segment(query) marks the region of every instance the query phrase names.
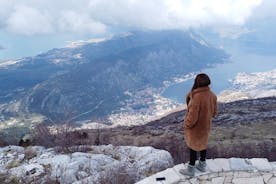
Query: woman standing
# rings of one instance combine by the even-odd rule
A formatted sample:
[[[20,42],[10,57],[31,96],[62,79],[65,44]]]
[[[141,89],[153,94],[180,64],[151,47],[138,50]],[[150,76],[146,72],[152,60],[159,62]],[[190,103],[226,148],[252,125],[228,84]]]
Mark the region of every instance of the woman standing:
[[[185,141],[190,151],[190,161],[187,169],[180,170],[180,173],[185,175],[194,176],[195,172],[195,168],[203,172],[207,171],[206,170],[206,158],[208,138],[211,126],[212,119],[217,113],[217,98],[215,94],[210,90],[209,86],[211,82],[208,75],[202,73],[197,75],[194,82],[191,92],[187,95],[186,99],[187,107],[187,111],[184,122]],[[199,162],[195,165],[197,158],[197,152],[201,153],[200,154],[200,158]]]

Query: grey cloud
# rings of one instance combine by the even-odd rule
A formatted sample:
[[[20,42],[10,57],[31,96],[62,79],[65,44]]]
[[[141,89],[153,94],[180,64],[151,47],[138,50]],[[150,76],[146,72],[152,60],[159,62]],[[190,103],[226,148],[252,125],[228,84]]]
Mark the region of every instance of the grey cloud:
[[[252,14],[253,10],[261,4],[263,0],[253,0],[249,1],[241,0],[223,0],[219,1],[211,0],[207,1],[201,0],[149,0],[145,1],[121,0],[84,0],[80,1],[72,0],[39,0],[19,0],[21,1],[12,0],[6,1],[0,0],[0,25],[4,25],[3,29],[13,33],[26,35],[43,34],[50,34],[58,32],[63,32],[101,34],[106,32],[114,27],[133,28],[159,29],[184,29],[192,27],[209,26],[235,26],[243,25]]]

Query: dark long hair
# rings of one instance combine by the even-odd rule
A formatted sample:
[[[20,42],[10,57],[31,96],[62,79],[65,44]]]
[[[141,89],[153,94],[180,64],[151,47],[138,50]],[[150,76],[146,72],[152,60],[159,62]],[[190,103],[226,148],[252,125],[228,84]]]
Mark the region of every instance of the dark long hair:
[[[193,88],[192,86],[191,92],[196,89],[200,87],[206,87],[210,85],[211,83],[211,81],[208,75],[204,73],[201,73],[197,75],[194,81]],[[187,106],[190,100],[190,97],[188,96],[187,95],[186,100]]]
[[[191,91],[192,91],[200,87],[205,87],[210,85],[211,83],[211,81],[208,75],[204,73],[201,73],[197,75],[194,81],[193,87],[192,87]]]

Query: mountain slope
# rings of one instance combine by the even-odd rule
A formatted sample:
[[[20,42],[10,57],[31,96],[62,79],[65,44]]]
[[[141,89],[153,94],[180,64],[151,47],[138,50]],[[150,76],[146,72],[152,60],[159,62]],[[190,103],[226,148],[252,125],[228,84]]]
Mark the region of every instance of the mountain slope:
[[[187,32],[171,31],[166,31],[162,32],[138,32],[123,38],[119,38],[106,42],[112,42],[106,46],[102,46],[105,42],[97,46],[93,45],[88,45],[83,48],[82,56],[88,61],[65,74],[44,82],[34,88],[24,101],[24,106],[28,107],[28,111],[43,114],[55,121],[58,116],[61,120],[71,121],[90,119],[95,119],[109,114],[120,109],[122,101],[127,99],[126,91],[132,92],[143,89],[148,86],[156,88],[163,86],[163,82],[177,76],[202,69],[213,63],[219,62],[223,62],[226,56],[224,52],[203,44],[194,39]],[[108,47],[111,51],[103,57],[97,58],[93,58],[93,52],[89,51],[91,47],[99,48]]]
[[[9,81],[13,76],[20,79],[21,89],[17,83],[10,88],[3,96],[12,96],[3,100],[2,103],[10,103],[11,100],[15,100],[17,104],[16,112],[8,105],[9,109],[5,105],[2,111],[5,115],[14,114],[40,114],[48,118],[48,122],[75,122],[75,121],[96,119],[104,117],[116,111],[119,112],[124,101],[132,99],[125,92],[135,92],[149,87],[158,88],[164,86],[164,81],[172,79],[172,78],[205,68],[215,63],[223,62],[227,56],[223,51],[212,47],[206,43],[203,39],[191,32],[173,31],[150,31],[146,32],[134,32],[123,36],[119,36],[99,42],[83,44],[71,48],[55,49],[32,58],[26,59],[26,64],[16,64],[4,70],[9,74],[3,76]],[[15,73],[18,71],[25,71],[26,67],[29,75],[25,73]],[[16,95],[11,92],[18,90],[22,93]]]

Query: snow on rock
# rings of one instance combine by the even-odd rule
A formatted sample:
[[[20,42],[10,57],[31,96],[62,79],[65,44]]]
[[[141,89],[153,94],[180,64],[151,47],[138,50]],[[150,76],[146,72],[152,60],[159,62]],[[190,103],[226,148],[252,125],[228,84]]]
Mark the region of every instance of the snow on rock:
[[[16,59],[18,60],[13,60],[1,61],[0,64],[0,69],[5,69],[12,65],[14,65],[24,60],[25,59]]]
[[[135,182],[144,178],[151,174],[156,173],[169,167],[173,167],[173,160],[169,152],[148,147],[121,146],[106,145],[102,146],[86,146],[87,152],[57,153],[53,147],[48,149],[38,146],[24,148],[16,146],[11,146],[0,148],[0,174],[5,176],[5,182],[15,178],[20,182],[31,183],[35,179],[41,183],[57,181],[64,184],[71,183],[102,183],[109,182],[106,180],[122,180]]]
[[[94,44],[106,41],[110,39],[111,38],[91,38],[93,39],[85,40],[80,40],[72,42],[70,42],[65,46],[68,48],[75,48],[91,43],[96,43]]]
[[[259,72],[247,74],[248,73],[241,73],[237,74],[236,78],[232,81],[233,85],[231,88],[223,91],[219,94],[219,101],[227,102],[246,99],[259,98],[267,97],[272,96],[276,96],[276,69],[273,69],[275,70],[264,72]]]
[[[207,41],[205,41],[201,38],[200,37],[195,35],[191,33],[190,36],[191,38],[200,44],[204,46],[209,47],[209,45],[205,42]]]

